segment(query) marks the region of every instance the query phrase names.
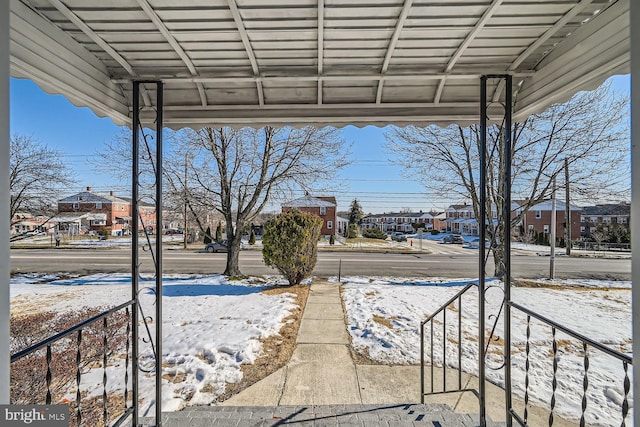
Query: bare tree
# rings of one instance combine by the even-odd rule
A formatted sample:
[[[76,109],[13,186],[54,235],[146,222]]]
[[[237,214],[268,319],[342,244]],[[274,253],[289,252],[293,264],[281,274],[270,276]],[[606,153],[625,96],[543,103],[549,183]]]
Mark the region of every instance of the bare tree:
[[[562,172],[564,158],[568,159],[571,174],[570,185],[572,192],[584,198],[605,196],[612,199],[614,191],[627,192],[629,184],[628,99],[612,93],[608,84],[594,91],[579,93],[566,103],[553,105],[546,110],[512,126],[512,194],[523,201],[513,219],[512,226],[516,227],[530,208],[549,196],[552,180]],[[466,128],[451,126],[443,128],[437,126],[393,128],[386,135],[388,146],[403,159],[402,164],[410,164],[407,173],[420,181],[430,190],[446,199],[471,199],[476,218],[479,218],[479,174],[480,126],[473,125]],[[489,127],[487,133],[487,213],[496,212],[497,208],[503,206],[504,190],[500,179],[505,167],[502,154],[503,125],[496,124]],[[496,277],[504,274],[504,246],[498,243],[492,246]],[[497,222],[489,220],[487,227],[488,237],[495,241],[503,232],[504,223],[499,216]]]
[[[199,130],[182,130],[183,140],[193,159],[190,165],[196,184],[193,190],[199,194],[200,202],[217,210],[224,217],[229,251],[224,275],[241,275],[238,262],[241,238],[244,230],[272,199],[281,197],[296,189],[308,189],[332,178],[336,170],[347,164],[344,143],[338,130],[328,127],[321,129],[309,127],[299,129],[266,127],[261,129],[206,128]]]
[[[206,220],[207,213],[211,211],[210,207],[201,203],[203,195],[194,190],[194,182],[186,171],[189,164],[190,153],[186,148],[180,146],[180,142],[175,140],[177,133],[166,130],[164,134],[163,161],[163,204],[169,208],[186,215],[187,222],[191,224],[195,223],[201,233],[205,233],[207,227],[212,225]],[[131,130],[123,127],[120,133],[112,140],[106,143],[102,150],[97,152],[92,163],[100,170],[110,174],[122,182],[130,182],[132,167]],[[139,154],[139,171],[140,195],[143,200],[153,201],[155,197],[155,171],[156,145],[154,132],[143,131],[140,139]]]
[[[56,200],[60,190],[74,182],[71,173],[61,158],[60,153],[39,142],[30,136],[20,135],[12,135],[10,141],[9,177],[10,199],[10,218],[13,219],[17,212],[41,212],[51,214],[53,210],[52,202]]]

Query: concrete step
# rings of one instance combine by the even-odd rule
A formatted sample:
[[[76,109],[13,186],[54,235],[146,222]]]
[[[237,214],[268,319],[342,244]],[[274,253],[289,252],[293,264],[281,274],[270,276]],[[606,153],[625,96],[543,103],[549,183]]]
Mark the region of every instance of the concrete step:
[[[368,405],[358,404],[354,405],[312,405],[266,407],[262,406],[209,406],[191,407],[179,412],[163,413],[163,427],[203,427],[207,426],[234,427],[300,426],[309,427],[341,426],[352,427],[393,427],[416,426],[443,427],[476,427],[480,425],[478,415],[459,414],[453,412],[449,406],[441,404],[430,404],[426,405],[416,404]],[[494,423],[487,419],[487,427],[503,427],[504,423]],[[150,426],[155,424],[153,419],[147,417],[141,425]]]

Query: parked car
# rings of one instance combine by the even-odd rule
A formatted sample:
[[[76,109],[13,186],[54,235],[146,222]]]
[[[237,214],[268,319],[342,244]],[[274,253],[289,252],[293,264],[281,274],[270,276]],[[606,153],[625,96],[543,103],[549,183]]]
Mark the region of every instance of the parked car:
[[[391,239],[394,241],[402,242],[403,241],[407,241],[407,239],[404,233],[400,232],[395,232],[391,233]]]
[[[205,246],[205,251],[211,253],[224,252],[224,253],[228,252],[228,244],[227,240],[223,240],[221,241],[215,241],[210,243]],[[240,244],[240,250],[245,249],[245,243],[241,241]]]
[[[478,249],[480,245],[480,239],[478,238],[474,238],[468,242],[468,247],[474,249]],[[485,248],[490,248],[491,245],[489,240],[485,239]]]
[[[177,229],[168,229],[165,231],[165,235],[176,235],[183,234],[183,230]]]
[[[211,253],[226,252],[224,253],[228,252],[227,240],[224,240],[220,241],[216,241],[209,243],[205,246],[205,251]]]
[[[444,243],[455,244],[464,244],[464,240],[462,236],[458,234],[453,234],[448,236],[444,237],[443,241]]]

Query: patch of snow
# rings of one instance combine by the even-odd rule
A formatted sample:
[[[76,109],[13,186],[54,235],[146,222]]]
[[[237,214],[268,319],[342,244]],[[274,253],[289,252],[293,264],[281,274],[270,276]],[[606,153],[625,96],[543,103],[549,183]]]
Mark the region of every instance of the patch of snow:
[[[262,348],[260,340],[277,334],[292,310],[296,308],[295,295],[288,293],[269,295],[260,292],[266,288],[264,281],[251,280],[229,281],[222,275],[204,276],[171,275],[163,277],[163,325],[162,358],[164,379],[162,408],[165,412],[179,410],[186,406],[211,404],[224,390],[226,384],[240,381],[242,377],[241,365],[254,362],[261,354]],[[83,307],[114,306],[127,301],[131,297],[130,274],[95,274],[87,276],[57,280],[42,285],[40,277],[34,276],[31,282],[26,274],[10,279],[12,304],[16,304],[27,297],[33,310],[50,310],[59,313]],[[141,414],[150,414],[154,407],[154,376],[140,373]],[[155,283],[152,277],[142,277],[140,281],[140,301],[146,315],[153,315],[155,297],[152,291]],[[82,384],[89,395],[101,393],[102,368],[83,376]],[[114,365],[108,370],[109,390],[124,386],[123,370]],[[148,345],[140,344],[140,364],[148,367],[153,365],[153,353]],[[149,324],[151,336],[155,337],[155,321]],[[146,336],[146,330],[141,322],[140,327],[141,337]],[[175,382],[169,381],[172,376],[181,380]]]
[[[347,313],[348,328],[354,348],[367,351],[372,359],[388,364],[419,364],[419,323],[473,280],[413,280],[362,277],[343,278],[343,297]],[[631,355],[631,295],[629,282],[566,281],[555,280],[556,288],[512,288],[512,300],[573,330],[627,355]],[[550,327],[534,320],[530,321],[529,356],[525,350],[527,339],[527,318],[522,312],[512,308],[512,378],[514,394],[524,397],[525,364],[529,360],[529,395],[532,402],[547,406],[551,395],[552,353],[553,338]],[[601,425],[620,425],[624,372],[622,362],[589,347],[589,381],[587,423]],[[558,387],[556,391],[557,411],[561,416],[578,419],[581,413],[582,383],[584,364],[584,354],[581,343],[558,331],[555,338],[558,345]],[[476,288],[472,288],[462,298],[462,311],[456,300],[447,310],[446,336],[458,340],[458,314],[462,312],[462,371],[477,373],[478,346],[477,341],[478,296]],[[501,281],[492,281],[486,293],[486,316],[498,314],[502,300]],[[434,324],[434,348],[435,364],[442,366],[443,319],[441,313]],[[492,345],[488,353],[489,366],[501,366],[502,346]],[[457,368],[457,346],[448,340],[446,349],[448,366]],[[504,385],[503,371],[487,369],[487,378],[498,385]],[[496,336],[503,336],[503,319],[501,315],[496,327]],[[486,336],[490,335],[494,317],[486,318]],[[374,320],[380,316],[391,322],[392,328]],[[582,282],[583,290],[573,288]],[[427,343],[426,354],[431,353]],[[626,422],[632,424],[630,415]]]

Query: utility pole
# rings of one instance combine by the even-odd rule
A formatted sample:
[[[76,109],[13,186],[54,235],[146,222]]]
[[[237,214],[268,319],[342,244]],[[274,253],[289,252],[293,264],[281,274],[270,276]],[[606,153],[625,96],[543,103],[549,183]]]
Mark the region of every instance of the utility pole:
[[[552,181],[552,196],[551,219],[551,226],[549,242],[550,244],[550,271],[549,278],[554,280],[555,272],[555,250],[556,228],[556,181],[555,176]]]
[[[188,212],[187,193],[188,165],[188,154],[185,154],[184,182],[183,187],[184,207],[183,218],[184,222],[183,235],[183,248],[187,250],[188,238],[188,227],[187,214]]]
[[[565,209],[565,225],[566,223],[565,232],[565,241],[566,255],[570,257],[571,251],[571,228],[572,224],[571,220],[570,201],[569,174],[568,160],[566,157],[564,161],[565,177],[565,200],[566,204]]]

